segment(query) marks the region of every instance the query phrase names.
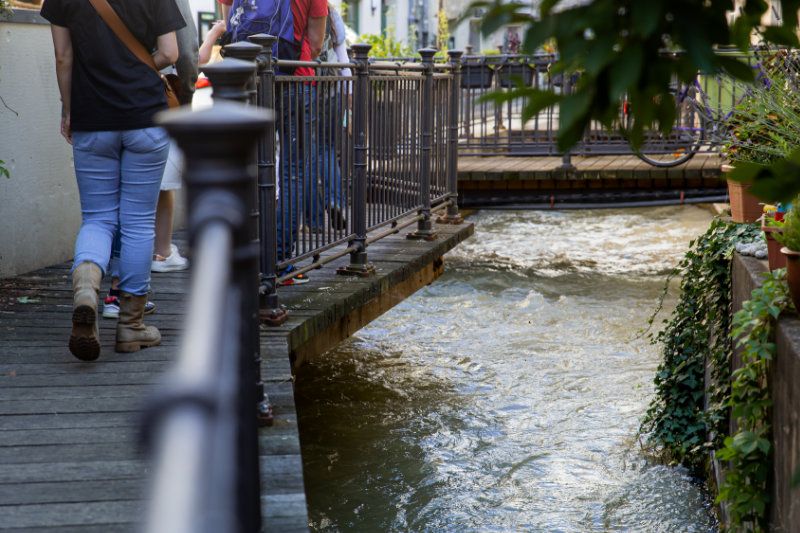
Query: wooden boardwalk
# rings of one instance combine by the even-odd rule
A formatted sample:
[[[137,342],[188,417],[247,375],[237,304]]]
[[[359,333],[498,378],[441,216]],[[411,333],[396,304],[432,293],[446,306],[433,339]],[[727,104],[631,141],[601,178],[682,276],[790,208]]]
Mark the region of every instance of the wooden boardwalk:
[[[142,516],[149,467],[136,445],[141,406],[170,363],[180,339],[189,273],[154,274],[152,286],[157,312],[148,319],[162,331],[163,345],[132,354],[113,353],[114,321],[101,319],[102,356],[97,362],[84,363],[72,358],[65,345],[70,331],[71,299],[69,267],[66,263],[0,282],[0,530],[78,532],[134,531]],[[369,247],[370,258],[379,271],[374,277],[363,279],[337,277],[334,269],[348,261],[345,257],[311,273],[310,284],[280,289],[280,296],[292,313],[289,322],[278,328],[262,328],[263,375],[275,412],[275,426],[261,430],[262,498],[266,531],[307,531],[307,516],[291,364],[326,351],[419,288],[434,280],[442,272],[441,256],[472,233],[471,223],[458,226],[436,226],[441,235],[437,241],[408,241],[401,235],[391,236]]]
[[[721,159],[716,155],[698,154],[686,163],[673,168],[655,168],[632,155],[614,156],[573,157],[574,171],[564,172],[561,157],[518,156],[460,157],[458,177],[459,204],[463,207],[532,208],[574,208],[603,207],[611,205],[648,205],[693,202],[711,202],[724,201],[726,194],[725,182],[721,178]]]
[[[562,164],[562,157],[518,156],[490,156],[486,157],[472,156],[460,156],[458,162],[459,185],[463,186],[467,182],[494,180],[524,181],[529,180],[587,180],[610,179],[644,180],[659,179],[684,179],[701,180],[705,178],[717,179],[720,175],[721,158],[716,154],[699,154],[680,166],[665,169],[651,166],[633,155],[605,156],[574,156],[571,163],[577,168],[575,173],[566,175],[560,168]]]

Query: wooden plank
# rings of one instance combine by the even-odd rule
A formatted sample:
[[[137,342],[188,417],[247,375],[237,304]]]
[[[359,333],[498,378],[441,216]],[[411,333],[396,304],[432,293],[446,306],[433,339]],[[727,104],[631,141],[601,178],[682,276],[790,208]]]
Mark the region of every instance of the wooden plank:
[[[40,528],[60,526],[68,526],[106,524],[135,523],[140,520],[144,510],[143,503],[138,501],[105,501],[97,502],[63,503],[9,506],[3,509],[3,517],[4,523],[17,527]]]
[[[144,461],[136,460],[121,460],[119,461],[93,461],[7,464],[0,464],[0,484],[38,483],[51,482],[67,482],[91,480],[140,479],[145,477],[147,473],[147,466]],[[16,527],[26,527],[19,525],[12,525]]]

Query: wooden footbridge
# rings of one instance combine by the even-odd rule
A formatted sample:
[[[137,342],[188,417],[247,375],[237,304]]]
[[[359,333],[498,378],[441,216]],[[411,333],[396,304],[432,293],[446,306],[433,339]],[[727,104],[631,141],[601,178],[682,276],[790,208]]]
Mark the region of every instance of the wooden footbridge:
[[[659,203],[716,202],[725,201],[727,190],[720,171],[722,158],[717,154],[698,154],[687,162],[678,166],[666,168],[655,167],[630,154],[622,155],[576,156],[572,158],[573,170],[564,170],[562,158],[553,156],[521,157],[504,156],[460,157],[458,164],[458,180],[459,204],[466,207],[582,208],[609,205],[654,205]]]
[[[691,185],[715,178],[713,160],[697,157],[684,167],[660,173],[626,157],[607,160],[576,159],[577,171],[561,176],[557,158],[458,157],[459,53],[452,53],[448,66],[433,65],[434,51],[423,51],[421,64],[369,65],[366,46],[355,45],[353,63],[342,64],[355,72],[352,82],[336,76],[316,76],[315,91],[353,92],[353,102],[372,102],[367,110],[339,100],[319,116],[352,117],[351,130],[327,144],[324,131],[298,145],[288,141],[310,111],[301,99],[306,80],[276,75],[275,65],[319,67],[316,63],[273,62],[271,36],[254,36],[253,43],[229,44],[226,60],[206,70],[218,100],[234,100],[197,113],[180,112],[162,120],[185,153],[190,217],[190,231],[179,244],[194,262],[191,273],[154,274],[152,286],[157,312],[147,320],[162,331],[162,345],[132,354],[113,353],[114,322],[102,321],[100,333],[103,354],[92,364],[75,360],[67,350],[71,316],[70,266],[67,262],[0,282],[0,530],[78,532],[148,531],[170,533],[270,531],[305,531],[308,527],[292,371],[306,359],[319,356],[441,274],[445,254],[474,231],[459,215],[458,200],[470,202],[475,191],[503,191],[502,197],[533,190],[550,196],[565,183],[593,189],[611,179],[656,183]],[[341,164],[341,175],[324,175],[315,187],[287,167],[304,164],[318,152],[328,166]],[[279,100],[283,110],[274,123],[252,105],[274,108]],[[303,272],[312,282],[278,288]],[[380,87],[380,98],[369,99],[371,83]],[[314,208],[323,196],[325,209]]]

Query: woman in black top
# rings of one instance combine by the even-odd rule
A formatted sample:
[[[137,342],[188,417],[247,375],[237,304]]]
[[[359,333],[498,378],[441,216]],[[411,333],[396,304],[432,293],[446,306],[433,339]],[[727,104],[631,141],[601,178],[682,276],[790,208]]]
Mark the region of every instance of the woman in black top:
[[[71,352],[81,360],[95,360],[100,354],[100,344],[97,325],[97,301],[100,281],[108,266],[112,242],[118,224],[121,230],[122,244],[120,259],[120,315],[117,327],[116,350],[126,352],[161,343],[157,328],[143,325],[142,317],[149,289],[151,260],[153,249],[155,207],[169,146],[166,132],[153,126],[153,115],[166,107],[163,82],[155,71],[137,58],[102,19],[89,0],[46,0],[40,14],[51,22],[56,61],[56,73],[62,101],[61,133],[72,146],[82,211],[82,224],[76,240],[73,270],[73,327],[69,345]],[[148,50],[155,50],[152,57],[158,69],[174,62],[178,55],[175,33],[185,22],[173,0],[108,0],[110,5],[137,40]]]

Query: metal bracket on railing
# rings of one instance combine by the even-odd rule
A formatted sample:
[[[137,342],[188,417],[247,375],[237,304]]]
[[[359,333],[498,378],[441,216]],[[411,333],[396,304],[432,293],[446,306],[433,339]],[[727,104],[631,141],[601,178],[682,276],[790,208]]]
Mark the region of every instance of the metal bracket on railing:
[[[362,277],[368,277],[374,275],[376,272],[375,266],[367,261],[367,246],[364,240],[349,241],[349,247],[355,248],[351,255],[351,263],[337,269],[337,274],[342,275]]]
[[[195,386],[178,389],[165,389],[156,393],[148,400],[143,409],[138,437],[139,445],[143,452],[148,454],[152,452],[156,431],[162,421],[178,409],[188,407],[196,408],[210,419],[217,414],[217,404],[216,389],[207,383],[203,386]]]

